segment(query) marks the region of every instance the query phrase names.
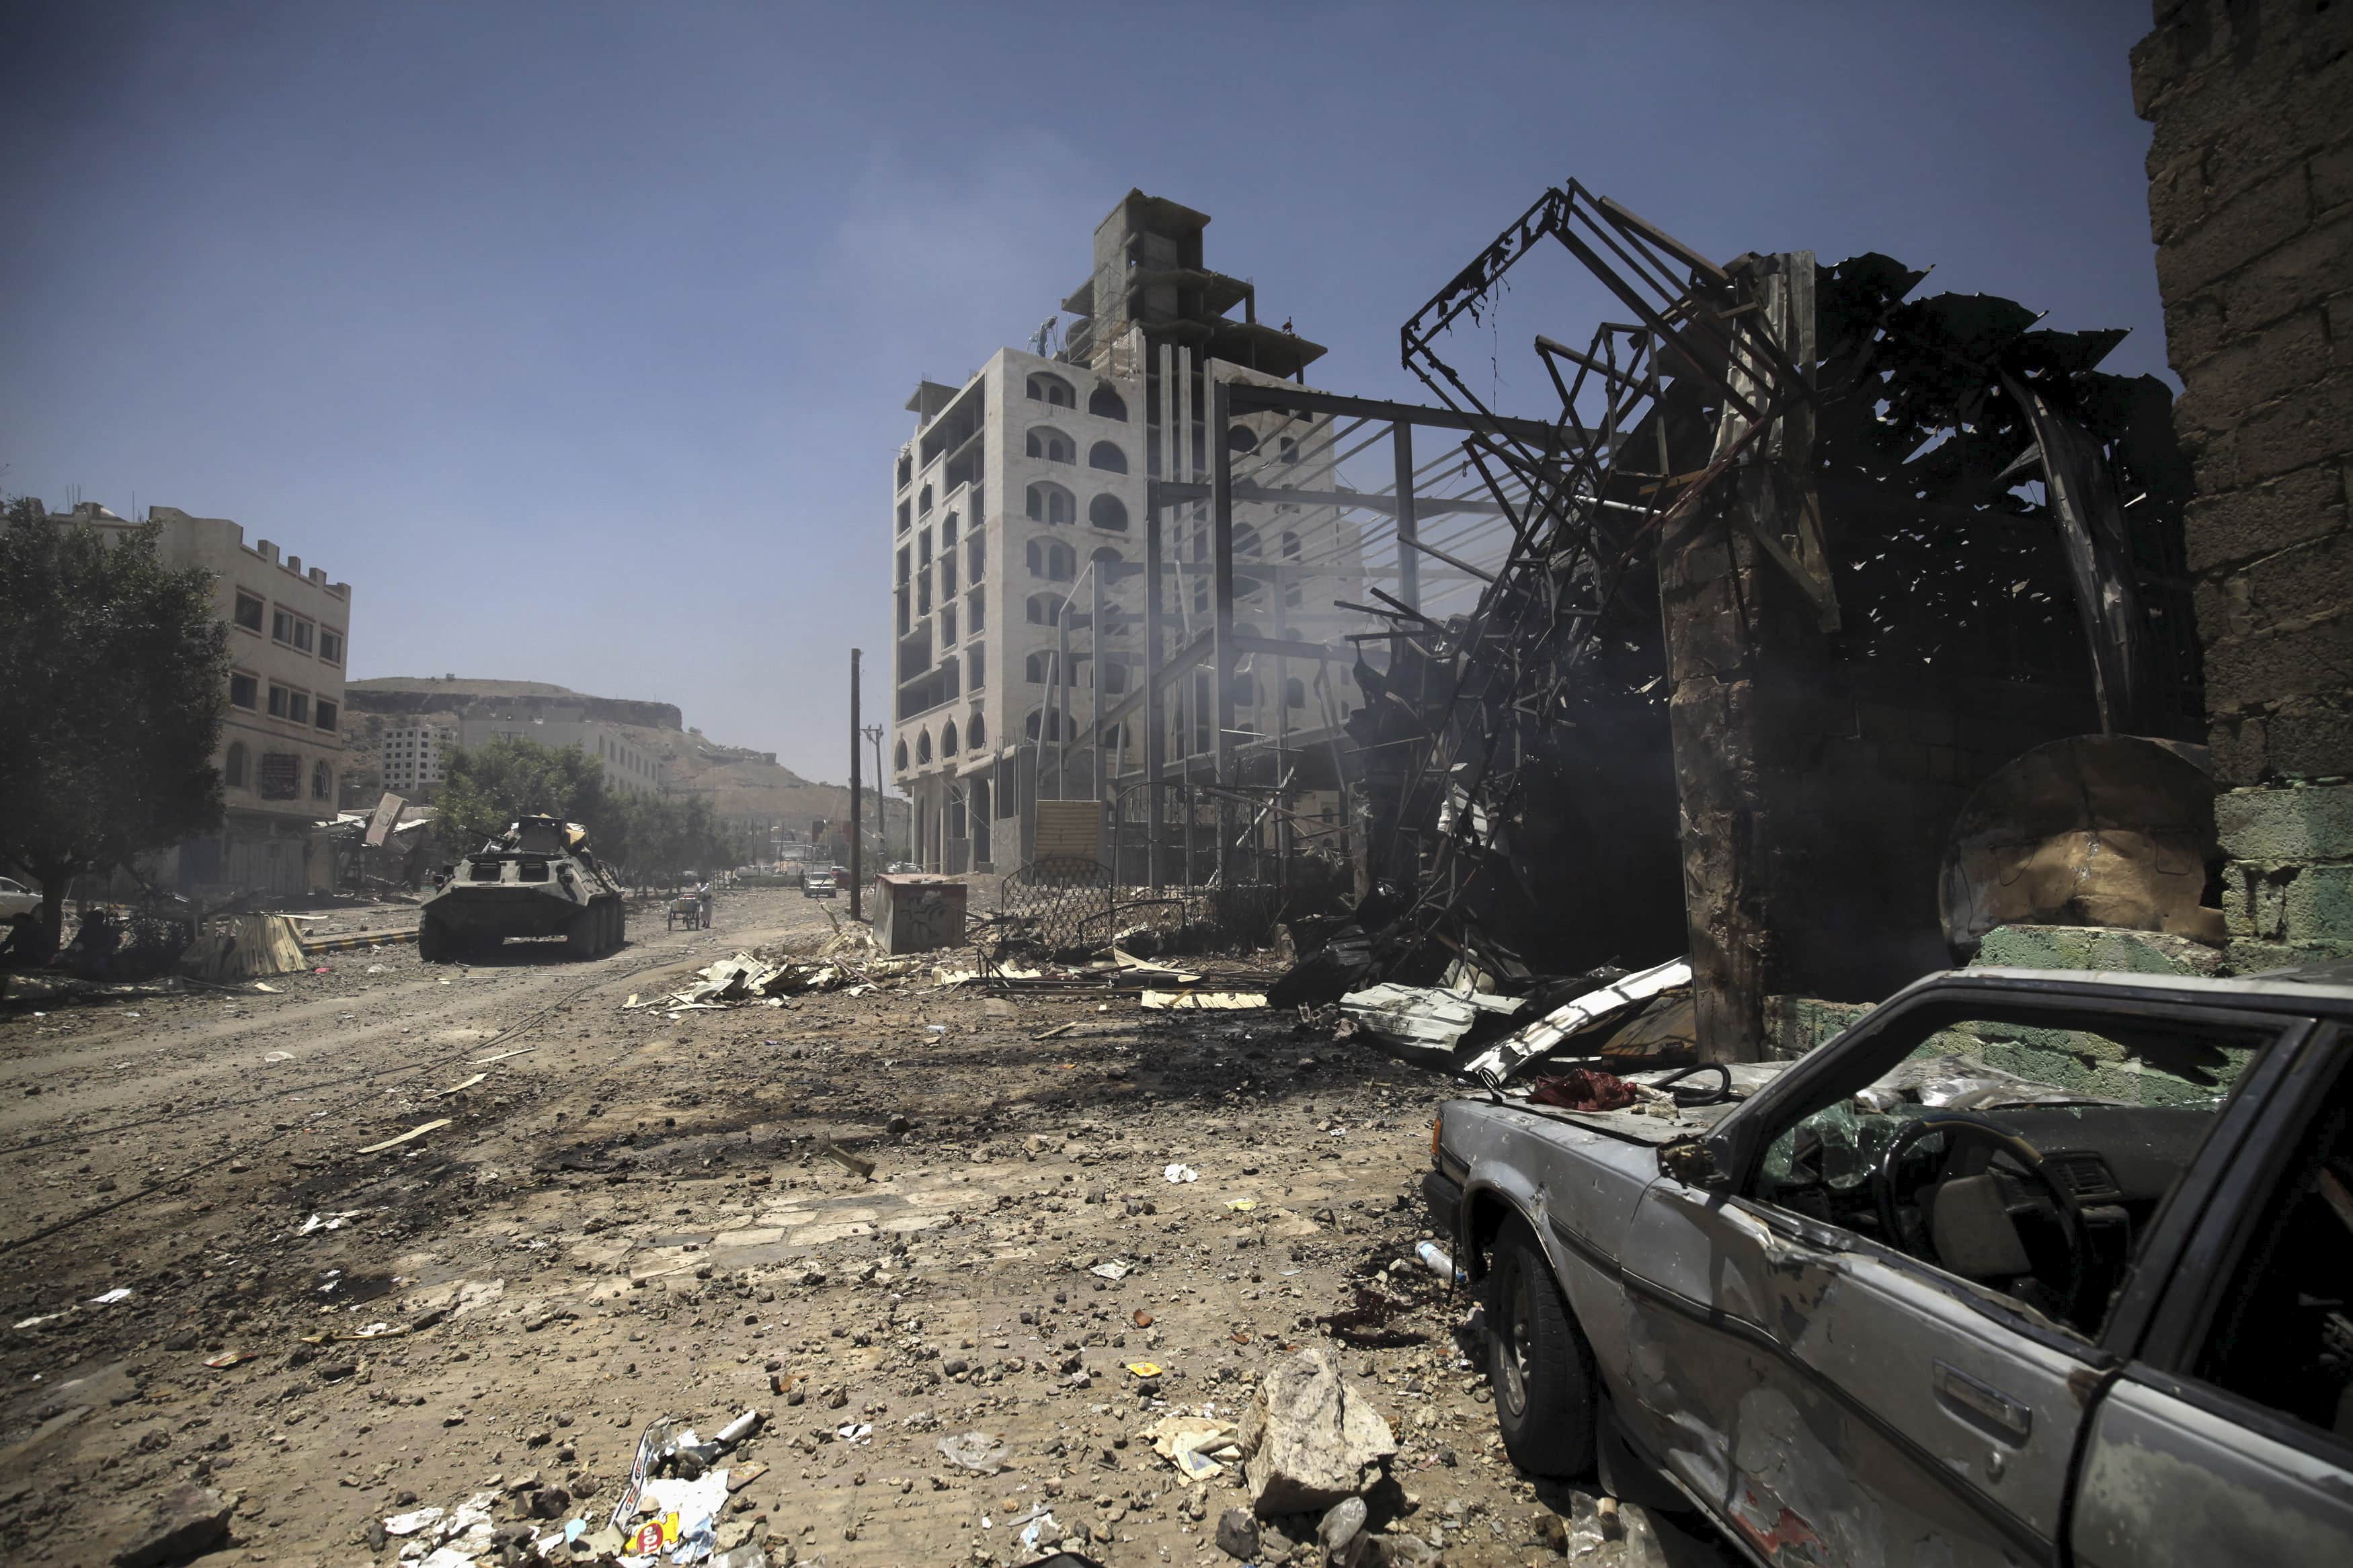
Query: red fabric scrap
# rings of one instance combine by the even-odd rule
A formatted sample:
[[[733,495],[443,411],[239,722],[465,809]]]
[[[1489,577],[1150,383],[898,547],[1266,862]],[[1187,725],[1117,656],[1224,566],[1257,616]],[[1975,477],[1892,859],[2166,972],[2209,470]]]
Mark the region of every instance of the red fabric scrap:
[[[1579,1111],[1606,1111],[1622,1109],[1634,1103],[1637,1097],[1635,1087],[1626,1079],[1599,1069],[1577,1068],[1556,1078],[1545,1079],[1536,1083],[1527,1097],[1531,1102]]]

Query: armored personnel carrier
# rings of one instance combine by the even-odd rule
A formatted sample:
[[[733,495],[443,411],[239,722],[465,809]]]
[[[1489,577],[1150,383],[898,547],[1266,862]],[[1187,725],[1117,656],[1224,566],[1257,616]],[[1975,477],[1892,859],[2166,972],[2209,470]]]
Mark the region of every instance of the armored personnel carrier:
[[[528,816],[441,875],[434,890],[422,900],[418,938],[419,956],[424,962],[442,962],[493,952],[507,937],[565,937],[567,955],[590,959],[618,948],[626,932],[622,894],[587,847],[586,828],[548,816]]]

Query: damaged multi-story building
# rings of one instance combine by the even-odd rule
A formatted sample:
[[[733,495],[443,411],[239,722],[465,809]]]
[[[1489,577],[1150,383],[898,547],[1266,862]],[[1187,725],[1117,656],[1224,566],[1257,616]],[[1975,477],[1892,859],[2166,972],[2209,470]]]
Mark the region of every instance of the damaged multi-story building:
[[[1290,329],[1261,321],[1254,286],[1204,265],[1206,214],[1132,190],[1095,230],[1092,272],[1060,304],[1073,319],[1058,346],[1042,331],[1028,352],[1005,347],[960,385],[923,380],[907,403],[917,430],[893,458],[892,779],[913,803],[913,858],[944,872],[1011,868],[1031,858],[1039,798],[1116,804],[1144,768],[1145,736],[1104,714],[1137,695],[1148,661],[1141,645],[1152,484],[1165,480],[1206,485],[1212,389],[1231,384],[1295,384],[1324,350]],[[1200,636],[1222,610],[1235,617],[1229,634],[1273,646],[1311,643],[1345,617],[1331,605],[1357,577],[1358,539],[1339,510],[1307,498],[1329,488],[1334,458],[1329,417],[1262,414],[1233,422],[1221,437],[1251,468],[1303,495],[1273,501],[1234,540],[1230,580],[1218,582],[1203,505],[1172,515],[1158,554],[1169,578],[1161,601],[1176,636]],[[1221,723],[1204,674],[1172,683],[1161,745],[1176,777],[1217,748],[1213,728],[1285,752],[1291,732],[1328,734],[1356,700],[1325,668],[1261,648],[1235,673],[1235,711]]]

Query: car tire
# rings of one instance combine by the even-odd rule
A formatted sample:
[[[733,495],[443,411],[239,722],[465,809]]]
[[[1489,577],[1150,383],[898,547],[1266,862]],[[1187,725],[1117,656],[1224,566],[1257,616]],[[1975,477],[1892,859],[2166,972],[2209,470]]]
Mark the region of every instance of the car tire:
[[[1489,1373],[1497,1420],[1507,1453],[1524,1473],[1547,1477],[1580,1477],[1589,1472],[1595,1461],[1597,1405],[1592,1352],[1571,1316],[1543,1251],[1526,1221],[1514,1214],[1504,1222],[1494,1241],[1486,1281]]]

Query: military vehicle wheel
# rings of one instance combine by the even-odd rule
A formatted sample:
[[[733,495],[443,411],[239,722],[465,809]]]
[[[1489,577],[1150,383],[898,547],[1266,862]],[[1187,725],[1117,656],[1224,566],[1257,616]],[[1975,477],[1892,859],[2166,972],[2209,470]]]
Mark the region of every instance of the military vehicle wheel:
[[[597,956],[601,924],[599,911],[592,905],[582,909],[574,916],[565,931],[567,955],[575,959],[588,959]]]
[[[449,961],[455,945],[444,923],[431,915],[421,917],[417,938],[417,947],[420,963],[441,963]]]
[[[610,907],[612,931],[612,947],[615,952],[627,945],[627,915],[625,906],[617,899]]]
[[[1525,1220],[1515,1215],[1507,1219],[1496,1237],[1488,1277],[1489,1368],[1497,1423],[1511,1459],[1525,1473],[1549,1477],[1576,1477],[1590,1471],[1595,1458],[1597,1404],[1592,1352],[1569,1313],[1540,1245]]]

